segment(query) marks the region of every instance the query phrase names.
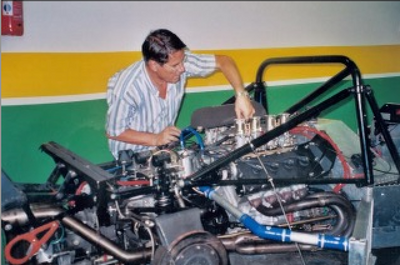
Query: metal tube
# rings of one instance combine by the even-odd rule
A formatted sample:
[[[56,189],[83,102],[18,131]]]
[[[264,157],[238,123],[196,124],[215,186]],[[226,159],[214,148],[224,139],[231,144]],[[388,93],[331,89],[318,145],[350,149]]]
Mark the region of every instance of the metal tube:
[[[243,223],[246,228],[247,228],[256,235],[264,239],[269,239],[284,242],[294,242],[306,244],[315,245],[321,248],[332,249],[347,251],[349,245],[348,238],[321,234],[314,234],[295,232],[288,229],[284,229],[270,226],[264,226],[259,224],[251,217],[243,213],[232,205],[210,187],[200,187],[200,190],[204,192],[207,197],[215,201]]]
[[[344,198],[340,195],[332,193],[318,193],[310,195],[300,201],[290,204],[283,206],[286,213],[317,207],[327,206],[335,211],[337,215],[337,221],[333,229],[333,230],[329,233],[333,235],[350,236],[355,224],[355,211],[351,203]],[[281,208],[267,208],[261,204],[255,209],[264,215],[269,216],[283,215]]]
[[[361,152],[362,162],[364,170],[364,174],[367,184],[373,184],[374,182],[372,171],[372,160],[370,150],[370,142],[369,138],[366,118],[365,103],[364,90],[364,86],[360,85],[356,85],[354,89],[355,89],[354,93],[356,114],[358,127],[359,131],[359,137]]]
[[[36,219],[53,218],[59,215],[63,212],[62,208],[57,206],[46,204],[31,204],[30,209],[32,213]],[[18,225],[22,226],[28,224],[30,220],[29,219],[25,211],[21,208],[16,208],[18,209],[9,210],[1,213],[1,221],[9,223],[13,225]]]
[[[65,226],[74,231],[85,239],[91,243],[100,247],[104,250],[111,255],[124,262],[139,262],[144,261],[150,259],[151,255],[151,250],[149,249],[140,250],[132,251],[134,250],[126,251],[122,249],[112,241],[106,237],[102,235],[97,231],[91,228],[72,217],[66,216],[61,221]]]
[[[297,252],[298,250],[296,244],[279,243],[269,240],[262,239],[254,234],[243,234],[239,235],[234,235],[226,237],[224,236],[220,237],[219,239],[225,247],[227,251],[235,252],[244,255],[269,254],[274,253],[278,253]],[[318,247],[309,245],[299,244],[298,245],[300,249],[309,251],[318,250]]]

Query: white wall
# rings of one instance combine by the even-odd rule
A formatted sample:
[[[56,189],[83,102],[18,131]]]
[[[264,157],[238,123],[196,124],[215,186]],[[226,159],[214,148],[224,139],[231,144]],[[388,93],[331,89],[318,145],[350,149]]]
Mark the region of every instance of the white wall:
[[[1,44],[2,52],[86,52],[109,51],[139,51],[143,40],[150,30],[162,27],[169,28],[180,36],[191,49],[231,49],[310,46],[343,46],[400,44],[400,2],[396,1],[381,2],[375,1],[334,2],[326,1],[322,2],[244,1],[235,2],[223,1],[188,1],[184,2],[166,1],[136,1],[90,1],[24,1],[24,35],[20,37],[2,36]]]

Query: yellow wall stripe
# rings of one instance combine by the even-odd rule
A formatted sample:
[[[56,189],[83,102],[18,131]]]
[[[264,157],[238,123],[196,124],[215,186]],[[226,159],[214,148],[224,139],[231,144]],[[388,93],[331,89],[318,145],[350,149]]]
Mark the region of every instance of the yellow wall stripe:
[[[1,78],[2,98],[53,96],[74,95],[98,93],[104,93],[108,78],[115,72],[127,66],[142,57],[139,51],[129,52],[77,53],[2,53],[2,74]],[[234,58],[243,77],[244,83],[249,83],[255,80],[256,72],[259,66],[264,60],[275,57],[321,55],[343,55],[348,57],[356,63],[362,74],[379,74],[400,72],[400,45],[378,45],[376,46],[304,47],[288,48],[252,49],[231,50],[197,51],[206,53],[227,54]],[[265,79],[270,81],[321,77],[329,76],[344,67],[340,65],[305,65],[303,66],[274,66],[266,70]],[[219,73],[205,79],[191,79],[188,83],[188,87],[202,87],[222,85],[227,84],[221,73]]]

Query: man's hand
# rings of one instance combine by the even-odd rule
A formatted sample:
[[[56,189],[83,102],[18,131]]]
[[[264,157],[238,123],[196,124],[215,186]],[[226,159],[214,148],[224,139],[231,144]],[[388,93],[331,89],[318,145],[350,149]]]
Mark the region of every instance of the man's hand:
[[[179,140],[179,135],[180,137],[181,130],[174,126],[168,126],[170,127],[166,127],[164,130],[157,134],[155,134],[154,145],[157,146],[165,145],[175,141]]]
[[[239,119],[250,119],[255,114],[255,110],[248,96],[244,96],[244,95],[236,98],[235,105],[235,109],[236,117]]]

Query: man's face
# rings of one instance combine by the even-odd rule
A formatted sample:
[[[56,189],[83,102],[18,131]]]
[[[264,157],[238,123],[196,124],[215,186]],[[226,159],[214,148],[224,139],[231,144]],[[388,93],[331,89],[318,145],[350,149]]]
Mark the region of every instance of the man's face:
[[[158,72],[161,78],[165,81],[169,83],[177,83],[180,79],[181,74],[185,72],[184,62],[185,56],[185,54],[183,50],[179,50],[169,55],[169,60],[158,69],[162,69]]]

